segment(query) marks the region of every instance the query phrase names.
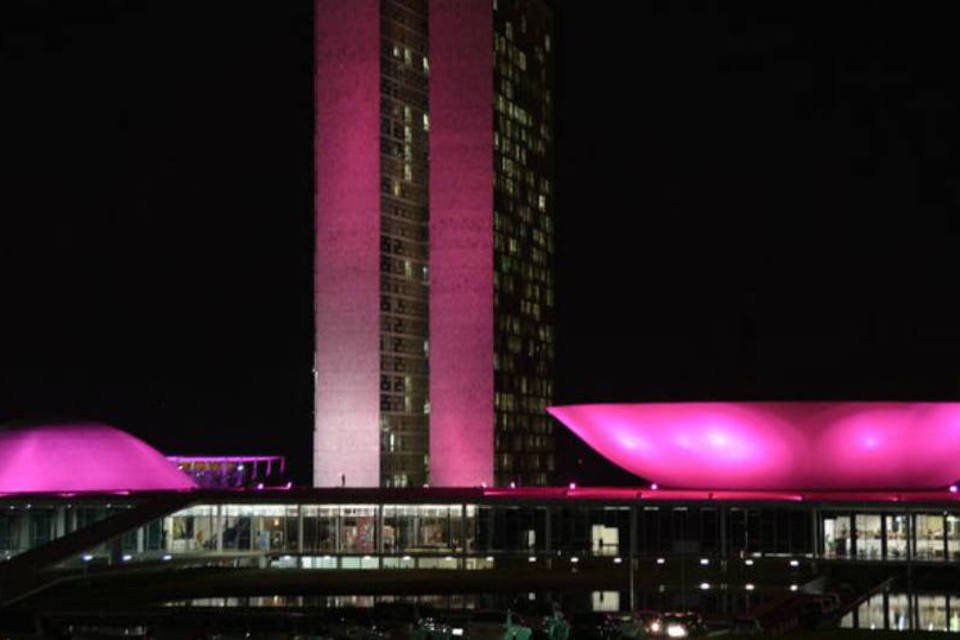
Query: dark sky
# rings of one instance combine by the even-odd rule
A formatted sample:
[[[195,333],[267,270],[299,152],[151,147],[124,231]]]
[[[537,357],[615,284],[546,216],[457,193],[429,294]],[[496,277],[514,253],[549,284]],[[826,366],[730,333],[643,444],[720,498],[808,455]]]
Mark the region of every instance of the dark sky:
[[[960,216],[957,61],[960,51],[948,5],[887,3],[735,2],[725,3],[557,1],[558,400],[563,402],[668,399],[954,399],[960,397]],[[311,2],[255,2],[5,2],[0,7],[0,287],[0,420],[78,415],[110,421],[171,452],[278,452],[289,456],[299,480],[307,481],[312,423],[311,230],[312,221]],[[561,458],[561,476],[624,481],[583,451]]]

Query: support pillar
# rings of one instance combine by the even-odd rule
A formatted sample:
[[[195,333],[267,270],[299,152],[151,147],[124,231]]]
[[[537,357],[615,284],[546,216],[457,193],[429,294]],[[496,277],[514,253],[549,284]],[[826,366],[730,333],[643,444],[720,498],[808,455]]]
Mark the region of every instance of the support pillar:
[[[545,543],[546,565],[548,569],[552,568],[553,557],[552,546],[552,507],[548,506],[545,509]]]
[[[639,518],[637,506],[632,504],[630,508],[629,547],[629,566],[628,570],[629,588],[629,601],[630,611],[636,611],[636,600],[635,577],[637,558]]]

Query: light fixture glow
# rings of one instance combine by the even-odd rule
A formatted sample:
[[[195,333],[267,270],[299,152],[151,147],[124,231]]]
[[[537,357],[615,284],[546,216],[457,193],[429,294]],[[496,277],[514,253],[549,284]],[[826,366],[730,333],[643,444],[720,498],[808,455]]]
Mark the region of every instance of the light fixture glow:
[[[705,558],[701,558],[699,562],[701,566],[708,566],[710,563],[709,559]]]
[[[799,565],[799,561],[795,559],[791,559],[789,564],[790,564],[791,567],[798,567]]]
[[[667,626],[666,632],[668,637],[673,638],[685,638],[688,634],[686,628],[682,625],[673,623]]]
[[[528,558],[528,562],[532,563],[536,562],[536,558],[535,556],[531,556],[529,557]]]
[[[622,558],[620,557],[615,557],[612,561],[616,564],[621,564],[622,562]]]
[[[665,564],[665,559],[661,557],[659,558],[657,558],[656,562],[658,565],[662,565]]]
[[[790,587],[790,591],[794,592],[798,590],[798,585],[796,584],[791,584]]]
[[[750,583],[748,583],[745,585],[745,589],[749,591],[753,591],[755,587],[754,588],[754,584]]]
[[[570,562],[575,564],[579,562],[579,558],[575,556],[570,558]]]
[[[711,587],[709,583],[705,582],[704,582],[700,584],[700,589],[703,590],[709,590]]]
[[[746,566],[753,566],[754,564],[754,560],[752,559],[746,559],[744,562]]]
[[[693,402],[685,403],[607,404],[555,406],[547,410],[600,454],[638,476],[651,479],[651,491],[659,484],[678,489],[744,490],[881,490],[890,488],[935,490],[950,486],[955,493],[960,475],[960,402]]]
[[[81,559],[85,562],[89,562],[93,560],[94,556],[90,554],[84,554]]]

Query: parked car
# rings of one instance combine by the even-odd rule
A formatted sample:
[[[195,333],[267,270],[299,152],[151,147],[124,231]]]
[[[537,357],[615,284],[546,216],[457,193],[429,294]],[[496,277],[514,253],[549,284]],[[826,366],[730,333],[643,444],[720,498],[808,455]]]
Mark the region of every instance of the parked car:
[[[706,627],[701,616],[692,612],[674,612],[664,614],[661,621],[662,634],[669,638],[685,638],[704,634],[706,631]]]

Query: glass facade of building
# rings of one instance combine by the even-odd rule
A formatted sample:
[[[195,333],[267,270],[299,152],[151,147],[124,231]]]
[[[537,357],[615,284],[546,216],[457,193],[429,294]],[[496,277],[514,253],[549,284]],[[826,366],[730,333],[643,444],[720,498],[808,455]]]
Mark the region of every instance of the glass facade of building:
[[[470,499],[437,496],[413,503],[408,496],[381,495],[379,499],[330,502],[320,495],[307,495],[294,500],[274,491],[271,495],[213,496],[127,531],[87,552],[93,556],[116,557],[121,552],[126,562],[196,554],[223,554],[232,561],[245,558],[254,564],[299,568],[434,569],[486,569],[503,565],[565,562],[621,564],[631,557],[654,569],[677,555],[700,558],[703,571],[713,571],[713,559],[756,559],[736,571],[749,571],[754,562],[771,562],[787,571],[786,559],[871,563],[924,564],[960,563],[960,509],[903,504],[893,507],[860,506],[834,509],[828,505],[546,499],[542,500],[475,497]],[[100,500],[7,500],[0,502],[0,554],[9,557],[42,545],[135,506],[135,501],[116,497]]]
[[[381,485],[389,487],[420,486],[427,482],[429,437],[428,366],[428,277],[428,142],[429,128],[428,87],[429,67],[427,25],[427,0],[380,0],[381,42],[380,143],[381,147],[380,374],[380,463]]]
[[[840,627],[846,629],[890,630],[899,631],[925,631],[960,632],[960,594],[943,594],[890,592],[874,594],[841,620]]]
[[[552,17],[545,3],[533,0],[498,0],[493,3],[494,35],[494,277],[495,455],[494,472],[498,486],[514,482],[529,485],[547,485],[554,468],[552,425],[544,410],[553,396],[554,338],[554,286],[552,268],[554,246],[553,145],[553,55],[551,51]]]

